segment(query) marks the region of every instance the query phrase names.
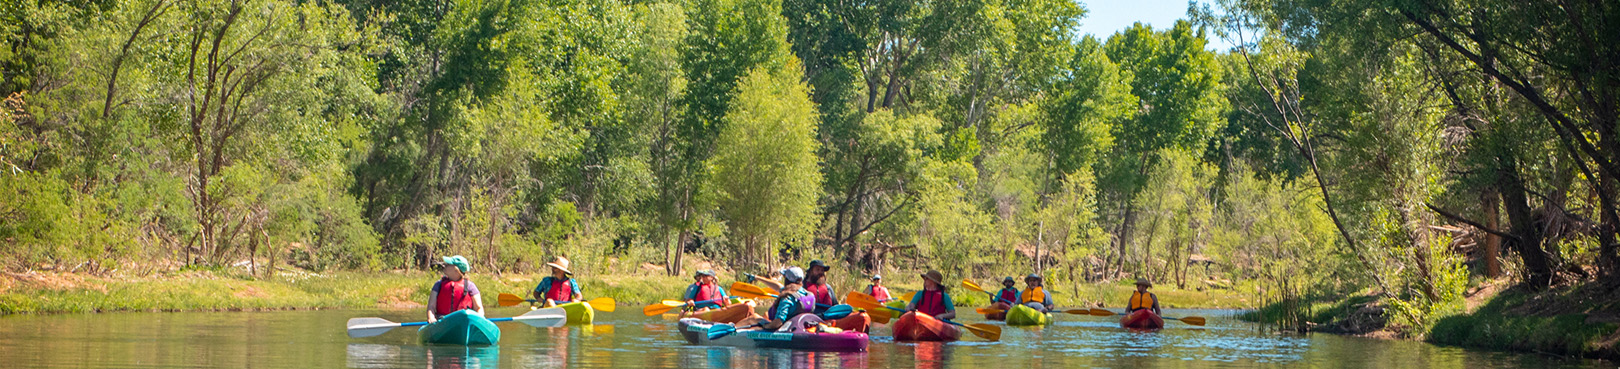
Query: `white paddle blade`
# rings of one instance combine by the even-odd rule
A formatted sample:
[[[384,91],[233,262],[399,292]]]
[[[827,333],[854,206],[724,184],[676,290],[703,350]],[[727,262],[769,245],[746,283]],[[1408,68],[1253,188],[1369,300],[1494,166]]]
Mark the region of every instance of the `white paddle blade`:
[[[540,309],[513,318],[511,319],[537,328],[550,328],[561,327],[565,325],[567,317],[560,309]],[[547,310],[558,310],[554,312],[550,312]]]
[[[350,338],[355,338],[370,337],[380,335],[400,326],[401,324],[378,318],[351,318],[347,324],[347,332]]]

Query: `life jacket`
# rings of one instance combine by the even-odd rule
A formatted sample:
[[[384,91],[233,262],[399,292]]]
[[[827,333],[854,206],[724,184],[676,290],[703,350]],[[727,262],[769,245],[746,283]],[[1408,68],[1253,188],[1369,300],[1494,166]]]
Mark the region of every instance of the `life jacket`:
[[[1042,287],[1035,287],[1024,290],[1023,299],[1020,303],[1028,303],[1033,302],[1044,303],[1046,295]]]
[[[768,311],[767,319],[774,320],[778,318],[777,313],[784,303],[790,305],[789,311],[784,320],[792,318],[800,314],[805,312],[800,300],[801,295],[794,293],[781,293],[773,303]]]
[[[573,300],[573,280],[571,279],[561,281],[554,279],[550,279],[551,284],[549,288],[545,293],[545,297],[550,300],[557,301],[569,301]]]
[[[1003,288],[998,295],[996,300],[991,303],[999,302],[1019,303],[1018,291],[1014,288]]]
[[[943,291],[931,291],[925,290],[918,292],[918,298],[920,299],[915,307],[917,311],[932,316],[936,316],[944,313],[948,311],[944,303],[945,296]]]
[[[1156,301],[1156,297],[1151,293],[1139,291],[1134,291],[1131,297],[1128,310],[1133,311],[1144,309],[1151,309]]]
[[[810,292],[812,296],[814,296],[817,303],[832,305],[833,300],[830,292],[826,284],[811,284],[807,283],[803,286],[805,290]]]
[[[890,300],[892,298],[889,292],[886,287],[884,287],[873,285],[869,285],[867,289],[867,293],[875,298],[880,301]]]
[[[467,279],[464,276],[461,280],[453,281],[446,278],[442,278],[439,284],[439,291],[436,298],[435,305],[435,314],[441,316],[450,314],[461,310],[474,308],[474,301],[468,288],[466,288]]]
[[[713,284],[694,284],[698,287],[697,292],[693,300],[696,301],[705,301],[721,299],[723,296],[718,286]],[[725,302],[721,302],[722,306]]]

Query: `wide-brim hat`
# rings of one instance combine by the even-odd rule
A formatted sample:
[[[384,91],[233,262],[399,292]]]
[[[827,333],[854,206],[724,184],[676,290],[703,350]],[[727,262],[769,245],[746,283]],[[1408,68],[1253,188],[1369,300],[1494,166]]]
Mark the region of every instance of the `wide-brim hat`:
[[[562,271],[566,274],[573,274],[569,268],[570,264],[569,260],[564,257],[559,256],[555,258],[552,262],[545,264],[548,266]]]
[[[923,278],[927,280],[934,281],[935,283],[943,285],[943,275],[939,271],[935,270],[929,270],[929,271],[920,275]]]
[[[1152,284],[1148,279],[1144,278],[1137,278],[1135,282],[1135,285],[1142,286],[1147,286],[1151,287],[1153,285]]]
[[[1002,281],[1002,283],[1016,283],[1016,280],[1011,276],[1006,276]]]
[[[1038,274],[1030,274],[1024,278],[1027,280],[1043,280],[1043,278]]]

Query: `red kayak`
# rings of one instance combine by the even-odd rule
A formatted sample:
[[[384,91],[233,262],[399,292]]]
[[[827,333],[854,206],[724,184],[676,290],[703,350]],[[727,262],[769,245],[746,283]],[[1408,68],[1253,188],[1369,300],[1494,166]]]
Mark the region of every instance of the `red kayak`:
[[[931,316],[914,312],[908,312],[901,316],[892,326],[896,341],[955,341],[960,339],[961,332],[960,328],[937,319]]]
[[[872,320],[869,314],[863,311],[861,311],[849,315],[843,318],[837,319],[830,322],[832,326],[839,328],[846,331],[852,331],[865,333],[869,333],[869,331]]]
[[[1129,329],[1154,330],[1161,329],[1165,326],[1162,318],[1148,309],[1144,309],[1125,315],[1121,320],[1121,327]]]

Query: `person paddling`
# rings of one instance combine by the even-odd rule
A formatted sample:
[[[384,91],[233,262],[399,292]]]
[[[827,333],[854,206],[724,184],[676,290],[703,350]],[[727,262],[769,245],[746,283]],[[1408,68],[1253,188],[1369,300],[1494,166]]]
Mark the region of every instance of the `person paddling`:
[[[1003,279],[1001,283],[1004,287],[995,294],[991,307],[1000,312],[985,314],[987,319],[992,320],[1005,320],[1006,311],[1011,310],[1012,304],[1020,302],[1020,293],[1016,286],[1016,282],[1013,277],[1008,276]]]
[[[729,297],[723,288],[719,286],[714,272],[710,270],[698,270],[694,276],[695,282],[687,288],[681,299],[687,303],[689,311],[701,311],[724,305]]]
[[[1038,274],[1030,274],[1025,278],[1026,290],[1021,294],[1022,298],[1019,303],[1041,312],[1049,312],[1053,305],[1053,301],[1050,293],[1044,290],[1044,279]]]
[[[749,318],[739,323],[739,326],[748,325],[758,326],[760,329],[784,332],[804,332],[820,326],[823,320],[810,311],[816,304],[815,298],[802,288],[805,276],[803,270],[797,267],[791,267],[782,271],[783,284],[775,301],[771,304],[766,317]]]
[[[568,259],[559,256],[552,262],[547,264],[552,270],[552,275],[542,279],[532,293],[535,300],[544,302],[543,306],[548,307],[578,301],[583,301],[582,291],[569,268],[570,264]]]
[[[874,297],[880,302],[887,302],[897,299],[892,296],[887,288],[882,285],[881,275],[874,274],[871,279],[871,283],[866,288],[865,293]]]
[[[439,318],[461,310],[471,310],[471,313],[482,316],[484,311],[480,293],[476,285],[466,277],[465,273],[470,270],[470,265],[466,258],[460,255],[443,258],[440,267],[442,278],[432,285],[427,305],[429,323],[436,322]]]
[[[943,282],[943,275],[938,270],[930,270],[920,276],[924,279],[924,289],[916,294],[906,308],[907,311],[913,311],[929,315],[937,319],[946,320],[954,319],[956,315],[953,302]]]
[[[1129,302],[1127,312],[1133,312],[1145,309],[1151,309],[1155,315],[1162,315],[1159,302],[1156,296],[1152,293],[1147,291],[1153,284],[1145,278],[1138,278],[1136,281],[1136,291],[1133,292]]]
[[[827,283],[827,272],[830,268],[820,259],[812,261],[809,265],[806,277],[802,288],[815,297],[815,301],[821,306],[815,306],[813,312],[819,314],[825,312],[829,307],[840,304],[832,292],[835,289]]]

